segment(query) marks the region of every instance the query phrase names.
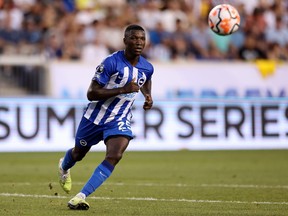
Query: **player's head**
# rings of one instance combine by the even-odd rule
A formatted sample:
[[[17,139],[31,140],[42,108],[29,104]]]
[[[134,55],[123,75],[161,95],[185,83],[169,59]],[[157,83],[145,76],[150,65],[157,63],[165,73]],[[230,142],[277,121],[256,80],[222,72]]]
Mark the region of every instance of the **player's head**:
[[[125,45],[125,52],[127,52],[131,55],[136,56],[142,55],[141,54],[145,46],[146,40],[145,32],[144,28],[138,25],[134,24],[127,26],[124,33],[124,37],[123,41]]]
[[[141,31],[145,32],[144,28],[141,26],[136,24],[132,24],[128,26],[127,26],[125,30],[125,37],[130,34],[130,31]]]

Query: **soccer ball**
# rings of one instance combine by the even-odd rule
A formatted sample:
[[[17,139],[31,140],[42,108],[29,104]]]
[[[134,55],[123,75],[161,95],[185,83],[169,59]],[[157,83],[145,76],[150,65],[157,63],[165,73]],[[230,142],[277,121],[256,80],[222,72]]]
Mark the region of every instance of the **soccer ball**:
[[[208,18],[208,22],[210,27],[212,31],[219,35],[226,36],[224,35],[229,35],[238,30],[240,25],[240,16],[237,10],[232,6],[228,4],[222,4],[215,6],[210,12]]]

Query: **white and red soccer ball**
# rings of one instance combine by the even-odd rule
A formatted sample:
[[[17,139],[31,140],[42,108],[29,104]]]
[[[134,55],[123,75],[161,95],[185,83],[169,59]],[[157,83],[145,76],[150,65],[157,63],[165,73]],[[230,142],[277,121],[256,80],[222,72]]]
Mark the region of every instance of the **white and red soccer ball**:
[[[229,35],[233,33],[239,29],[240,23],[240,17],[239,13],[236,8],[235,8],[229,4],[220,4],[211,9],[208,18],[208,22],[210,27],[212,31],[219,35]]]

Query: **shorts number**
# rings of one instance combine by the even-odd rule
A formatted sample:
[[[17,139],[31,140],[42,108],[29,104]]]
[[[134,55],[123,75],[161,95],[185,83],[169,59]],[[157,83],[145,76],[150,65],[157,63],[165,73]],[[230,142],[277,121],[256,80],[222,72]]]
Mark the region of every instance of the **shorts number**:
[[[125,121],[127,122],[118,122],[118,128],[120,131],[124,131],[131,130],[130,121]]]

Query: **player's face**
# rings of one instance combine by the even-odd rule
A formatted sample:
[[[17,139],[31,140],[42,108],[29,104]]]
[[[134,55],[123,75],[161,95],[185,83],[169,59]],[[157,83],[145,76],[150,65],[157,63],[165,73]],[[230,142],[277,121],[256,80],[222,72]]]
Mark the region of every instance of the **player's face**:
[[[126,49],[124,49],[132,55],[138,56],[141,55],[142,52],[145,46],[146,39],[145,34],[145,32],[141,30],[132,30],[125,36],[124,40],[125,46],[126,44]]]

